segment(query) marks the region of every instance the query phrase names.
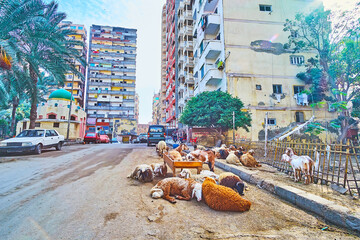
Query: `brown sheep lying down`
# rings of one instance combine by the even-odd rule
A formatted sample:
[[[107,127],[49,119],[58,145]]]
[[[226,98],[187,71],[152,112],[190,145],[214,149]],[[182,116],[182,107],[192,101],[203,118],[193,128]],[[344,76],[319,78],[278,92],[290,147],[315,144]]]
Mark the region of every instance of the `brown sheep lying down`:
[[[244,183],[238,176],[230,172],[224,172],[226,173],[221,173],[219,176],[219,185],[225,186],[235,190],[241,195],[244,195],[245,184]]]
[[[151,196],[156,199],[161,197],[166,200],[172,203],[176,203],[175,198],[182,200],[191,200],[195,196],[197,199],[197,201],[201,201],[202,188],[201,184],[192,179],[185,179],[177,177],[170,177],[172,178],[167,178],[160,181],[151,189]],[[170,196],[176,196],[174,198]]]
[[[221,185],[217,185],[214,179],[207,177],[202,185],[202,194],[206,204],[211,208],[215,210],[224,211],[232,211],[243,212],[249,210],[251,205],[251,202],[247,200],[242,198],[239,194],[232,189]]]
[[[165,163],[161,164],[163,163],[152,163],[150,166],[152,167],[154,174],[157,177],[166,177],[167,173],[167,167]]]
[[[253,156],[255,154],[254,150],[250,149],[252,150],[250,150],[245,154],[240,157],[240,162],[244,165],[242,166],[253,167],[261,167],[261,164],[258,163]]]

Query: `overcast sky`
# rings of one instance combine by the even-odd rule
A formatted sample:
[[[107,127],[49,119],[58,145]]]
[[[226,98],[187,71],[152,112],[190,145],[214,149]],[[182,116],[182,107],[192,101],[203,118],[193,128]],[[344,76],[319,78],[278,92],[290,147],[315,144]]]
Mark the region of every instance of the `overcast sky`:
[[[152,99],[154,92],[159,91],[161,74],[161,17],[162,7],[166,0],[58,0],[61,11],[66,12],[68,16],[67,20],[80,24],[85,24],[88,31],[92,24],[127,27],[138,29],[137,57],[136,90],[140,97],[140,123],[147,123],[152,120]],[[358,0],[324,0],[324,5],[329,8],[351,8]]]

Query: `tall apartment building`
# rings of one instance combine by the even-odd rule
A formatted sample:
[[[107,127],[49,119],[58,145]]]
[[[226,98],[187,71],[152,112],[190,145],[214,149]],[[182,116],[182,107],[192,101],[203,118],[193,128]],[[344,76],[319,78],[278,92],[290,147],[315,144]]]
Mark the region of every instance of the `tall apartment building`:
[[[178,30],[177,38],[178,46],[178,53],[176,61],[176,65],[178,69],[177,80],[177,107],[178,105],[177,114],[177,119],[179,119],[185,107],[187,102],[190,98],[194,96],[194,65],[193,42],[193,28],[192,7],[190,0],[185,0],[182,2],[180,2],[178,12],[177,11],[178,18],[178,22],[177,26]]]
[[[160,124],[162,125],[166,125],[166,75],[167,77],[166,70],[166,19],[166,4],[164,4],[162,11],[162,15],[161,34],[161,80],[160,95],[159,99],[160,103]]]
[[[304,63],[315,54],[309,52],[293,53],[293,51],[284,49],[283,44],[288,42],[289,33],[282,30],[286,19],[293,19],[298,11],[307,12],[317,7],[320,2],[316,0],[281,0],[277,1],[265,0],[241,0],[237,1],[227,0],[214,0],[210,1],[192,0],[196,42],[194,46],[195,64],[195,94],[205,91],[218,90],[225,91],[240,98],[244,104],[244,111],[249,111],[252,115],[252,126],[249,132],[239,129],[236,134],[237,139],[245,139],[258,140],[264,138],[265,116],[268,112],[268,123],[270,132],[279,133],[312,117],[313,111],[308,105],[308,96],[301,92],[306,88],[304,83],[296,78],[296,74],[305,70]],[[332,113],[326,113],[327,109],[315,111],[316,118],[320,120],[331,118]]]
[[[166,3],[166,100],[166,122],[167,126],[172,127],[177,127],[176,110],[176,64],[177,46],[176,41],[177,27],[176,29],[177,21],[177,11],[179,4],[180,0],[167,0]]]
[[[159,93],[155,93],[153,97],[152,106],[152,124],[157,125],[159,125],[161,123],[160,106],[160,95]]]
[[[79,62],[74,60],[76,68],[83,76],[83,78],[75,75],[71,73],[66,74],[66,80],[64,84],[64,89],[71,92],[73,80],[74,80],[73,92],[73,96],[76,104],[82,107],[84,106],[84,90],[85,86],[84,81],[86,73],[86,66],[84,66]],[[60,24],[68,25],[70,29],[74,30],[74,34],[68,36],[68,37],[82,42],[84,46],[75,45],[74,48],[81,52],[85,61],[87,58],[87,32],[84,25],[80,24],[75,24],[70,21],[64,21]],[[50,87],[48,96],[46,98],[53,92],[59,88],[59,86],[54,85]]]
[[[135,86],[137,30],[119,27],[92,25],[90,32],[90,48],[87,84],[87,100],[86,109],[88,116],[88,124],[92,123],[91,128],[95,128],[96,131],[102,130],[117,134],[126,133],[136,133],[135,100]]]
[[[137,125],[139,122],[139,107],[140,101],[138,93],[135,93],[135,118]]]

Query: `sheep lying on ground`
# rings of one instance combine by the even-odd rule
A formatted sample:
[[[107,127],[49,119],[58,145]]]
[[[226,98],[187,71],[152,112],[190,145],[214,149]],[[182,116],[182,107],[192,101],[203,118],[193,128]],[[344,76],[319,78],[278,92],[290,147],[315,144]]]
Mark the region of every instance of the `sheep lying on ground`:
[[[152,198],[162,198],[172,203],[176,203],[176,200],[170,196],[175,196],[175,198],[182,200],[191,200],[195,196],[197,199],[197,201],[201,201],[202,195],[202,185],[194,180],[192,179],[186,179],[175,177],[170,177],[172,178],[167,178],[160,181],[151,189],[151,194]]]
[[[188,169],[183,169],[179,174],[178,176],[181,178],[185,178],[185,179],[189,178],[193,179],[198,182],[201,183],[205,180],[206,177],[210,177],[215,179],[215,180],[219,179],[219,175],[216,174],[210,171],[206,170],[202,170],[200,174],[198,174],[192,175],[190,170]]]
[[[225,186],[235,190],[241,195],[244,195],[245,184],[244,183],[238,176],[230,172],[224,172],[226,173],[221,173],[219,176],[219,185]]]
[[[143,164],[136,166],[136,167],[132,174],[129,175],[128,178],[132,178],[140,181],[141,182],[149,182],[153,181],[154,177],[154,173],[152,168],[150,165],[144,164]]]
[[[253,156],[255,153],[253,149],[252,149],[247,152],[247,153],[242,155],[240,159],[241,164],[248,167],[261,167],[261,164],[258,163]]]
[[[207,205],[211,208],[215,210],[224,211],[234,211],[243,212],[249,210],[251,205],[251,202],[247,200],[242,198],[239,194],[232,189],[227,187],[216,184],[214,179],[210,178],[206,178],[202,185],[202,191],[203,197]]]
[[[163,157],[163,153],[166,151],[169,151],[169,147],[166,145],[165,141],[161,141],[157,144],[156,145],[156,151],[158,152],[159,156]]]
[[[186,155],[186,160],[189,161],[195,161],[193,160],[201,161],[208,164],[210,171],[214,172],[215,158],[215,156],[214,152],[210,150],[206,151],[200,150],[195,150],[197,151],[190,152],[190,153]]]
[[[227,158],[226,157],[226,162],[232,164],[239,165],[240,163],[239,159],[235,154],[235,152],[230,152]]]
[[[204,146],[200,145],[195,145],[194,147],[194,151],[197,150],[206,150],[206,148]]]
[[[215,151],[215,155],[217,159],[226,159],[228,157],[229,153],[229,151],[225,149],[217,149],[219,150]]]
[[[161,164],[162,163],[152,163],[151,166],[153,170],[155,176],[160,177],[166,177],[167,173],[167,167],[165,163]]]

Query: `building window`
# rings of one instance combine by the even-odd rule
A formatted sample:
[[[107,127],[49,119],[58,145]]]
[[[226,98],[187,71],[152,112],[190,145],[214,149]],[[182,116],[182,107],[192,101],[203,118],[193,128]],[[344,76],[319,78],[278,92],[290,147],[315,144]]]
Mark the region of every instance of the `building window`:
[[[262,86],[260,85],[256,85],[256,90],[262,90]]]
[[[41,123],[40,122],[36,122],[35,124],[35,128],[36,127],[40,128],[41,127]]]
[[[76,119],[76,117],[75,116],[71,116],[70,119],[71,120],[75,121]]]
[[[102,98],[107,98],[107,96],[102,96]]]
[[[39,115],[39,119],[43,119],[43,115]]]
[[[76,29],[76,26],[70,26],[70,29]]]
[[[116,99],[119,99],[119,96],[115,96]]]
[[[61,116],[61,120],[65,120],[65,116]]]
[[[79,30],[83,30],[83,27],[79,26],[78,28]]]
[[[272,6],[270,5],[261,5],[260,3],[259,7],[260,11],[268,12],[272,12]]]
[[[268,118],[268,120],[267,124],[270,125],[276,125],[276,119],[274,118]],[[265,120],[264,121],[265,123]]]
[[[290,63],[293,65],[302,65],[304,62],[304,56],[290,56]]]
[[[48,117],[48,119],[56,119],[56,115],[54,114],[49,114]]]
[[[281,94],[282,92],[282,85],[273,85],[273,93],[276,94]]]
[[[304,121],[304,113],[302,112],[296,112],[295,114],[296,122],[299,123],[303,123]]]
[[[53,123],[53,127],[55,128],[59,128],[60,123]]]
[[[294,86],[294,94],[300,94],[303,90],[304,92],[304,86]]]
[[[203,42],[203,40],[200,45],[200,55],[201,55],[204,49]]]
[[[204,65],[203,65],[200,70],[201,72],[201,80],[204,76]]]

